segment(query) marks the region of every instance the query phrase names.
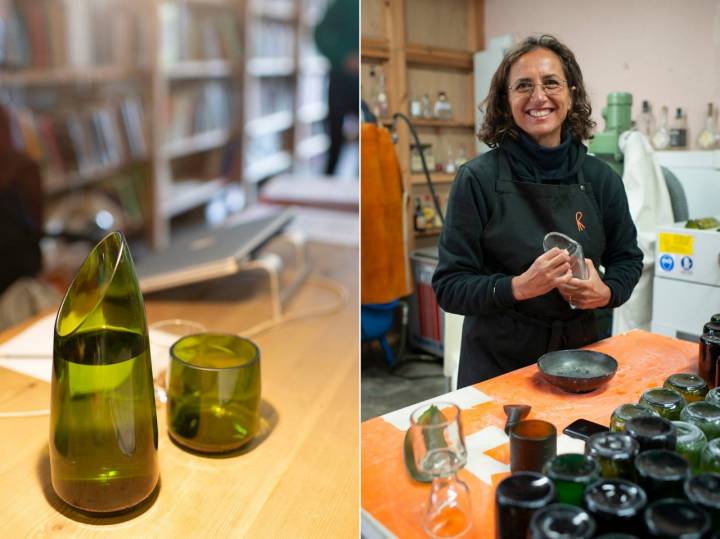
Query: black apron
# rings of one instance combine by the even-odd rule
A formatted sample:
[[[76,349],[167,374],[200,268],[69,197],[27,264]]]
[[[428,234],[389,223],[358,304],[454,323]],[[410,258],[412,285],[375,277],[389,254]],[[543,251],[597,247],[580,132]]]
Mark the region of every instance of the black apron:
[[[579,242],[582,246],[585,258],[590,258],[597,269],[606,243],[600,210],[592,193],[591,185],[586,183],[581,169],[576,174],[577,183],[565,185],[513,181],[509,164],[505,153],[500,150],[498,176],[495,186],[497,202],[491,217],[482,234],[483,255],[486,262],[483,271],[486,275],[501,274],[516,276],[526,271],[543,251],[543,239],[546,233],[553,231],[561,232]],[[494,314],[483,316],[466,316],[464,320],[458,379],[458,387],[463,387],[534,363],[544,353],[556,350],[577,348],[596,341],[598,335],[593,311],[573,310],[556,289],[542,296],[515,303],[513,308],[498,307]]]

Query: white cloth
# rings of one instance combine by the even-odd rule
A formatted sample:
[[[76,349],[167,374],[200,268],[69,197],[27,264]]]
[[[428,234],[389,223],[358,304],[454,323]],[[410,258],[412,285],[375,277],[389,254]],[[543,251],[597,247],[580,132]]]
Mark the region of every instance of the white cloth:
[[[673,223],[672,205],[665,181],[653,149],[647,137],[640,132],[634,131],[627,136],[625,147],[623,181],[628,199],[630,213],[637,229],[639,246],[643,253],[643,271],[639,282],[628,301],[620,307],[615,309],[613,315],[613,335],[637,328],[649,329],[652,311],[652,286],[655,263],[656,230],[658,226]]]

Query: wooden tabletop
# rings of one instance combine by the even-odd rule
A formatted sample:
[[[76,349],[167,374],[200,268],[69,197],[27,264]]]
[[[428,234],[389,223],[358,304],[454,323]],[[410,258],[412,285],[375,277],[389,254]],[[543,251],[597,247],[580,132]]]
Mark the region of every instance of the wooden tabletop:
[[[245,451],[225,458],[202,457],[184,451],[168,439],[164,406],[158,409],[160,477],[160,488],[150,500],[126,515],[102,519],[89,517],[64,504],[53,492],[49,476],[48,445],[48,416],[0,420],[0,537],[92,537],[100,534],[129,537],[359,537],[358,462],[358,249],[310,243],[309,256],[312,274],[332,279],[347,288],[350,300],[335,314],[284,323],[252,338],[262,350],[262,375],[261,432]],[[199,321],[214,331],[240,332],[271,317],[266,276],[258,271],[145,297],[149,323],[174,317]],[[0,411],[32,410],[49,407],[50,384],[0,368]],[[317,284],[312,277],[300,287],[286,306],[287,316],[333,304],[337,297]],[[18,331],[0,333],[1,342]]]
[[[528,404],[532,406],[529,418],[546,420],[554,424],[559,434],[572,421],[581,417],[608,426],[612,411],[621,404],[637,402],[643,390],[662,385],[668,375],[678,372],[697,372],[698,345],[638,330],[592,344],[586,348],[606,353],[617,359],[619,366],[614,378],[600,389],[584,394],[567,393],[552,386],[545,381],[534,364],[493,379],[442,396],[437,399],[459,404],[468,453],[468,462],[458,475],[470,488],[473,511],[473,526],[467,537],[495,537],[495,486],[509,474],[509,444],[503,429],[505,423],[504,404]],[[425,537],[421,526],[422,512],[430,492],[430,485],[412,481],[405,469],[402,450],[405,431],[409,426],[411,407],[363,422],[361,426],[361,456],[363,531],[369,537],[396,536],[404,539]],[[563,452],[560,444],[578,445],[564,434],[558,438],[558,452]]]

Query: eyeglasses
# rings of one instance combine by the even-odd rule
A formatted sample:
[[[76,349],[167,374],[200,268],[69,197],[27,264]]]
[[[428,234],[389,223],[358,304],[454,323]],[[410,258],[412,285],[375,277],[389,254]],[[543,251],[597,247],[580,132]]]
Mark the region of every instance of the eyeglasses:
[[[536,86],[540,86],[546,95],[556,95],[562,91],[563,86],[567,85],[567,80],[549,79],[541,83],[536,83],[526,80],[522,80],[513,85],[509,86],[510,90],[516,94],[527,95],[531,95],[534,91]]]

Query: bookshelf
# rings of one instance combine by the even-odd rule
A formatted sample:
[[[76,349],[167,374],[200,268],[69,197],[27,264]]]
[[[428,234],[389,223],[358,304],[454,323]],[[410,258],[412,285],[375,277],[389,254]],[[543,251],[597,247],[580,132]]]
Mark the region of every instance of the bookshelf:
[[[326,0],[16,0],[0,0],[0,63],[0,103],[10,108],[16,125],[18,146],[42,164],[46,205],[52,207],[68,197],[100,194],[132,218],[123,219],[126,234],[142,232],[150,245],[159,249],[169,242],[175,219],[189,212],[197,213],[210,201],[222,199],[230,189],[242,188],[247,203],[253,202],[263,181],[282,172],[317,170],[328,142],[325,134],[327,62],[314,51],[312,29],[322,15]]]
[[[362,97],[372,106],[372,99],[376,92],[380,71],[384,74],[390,117],[395,111],[411,116],[410,101],[412,97],[427,95],[433,102],[440,91],[446,92],[453,107],[452,120],[420,117],[412,118],[422,144],[430,144],[435,161],[440,170],[430,172],[443,208],[455,173],[446,173],[444,167],[449,155],[457,155],[461,147],[467,159],[473,156],[475,134],[473,76],[473,53],[484,48],[483,19],[483,0],[446,0],[441,11],[433,0],[399,0],[391,2],[380,0],[368,0],[361,3],[362,30],[361,41],[361,77]],[[396,147],[402,171],[406,191],[410,193],[410,201],[406,208],[410,237],[415,238],[413,248],[430,246],[436,242],[439,229],[418,232],[412,228],[415,199],[428,200],[429,192],[424,174],[411,171],[411,134],[403,122],[398,122],[399,142]],[[389,128],[391,118],[379,118],[382,124]]]

